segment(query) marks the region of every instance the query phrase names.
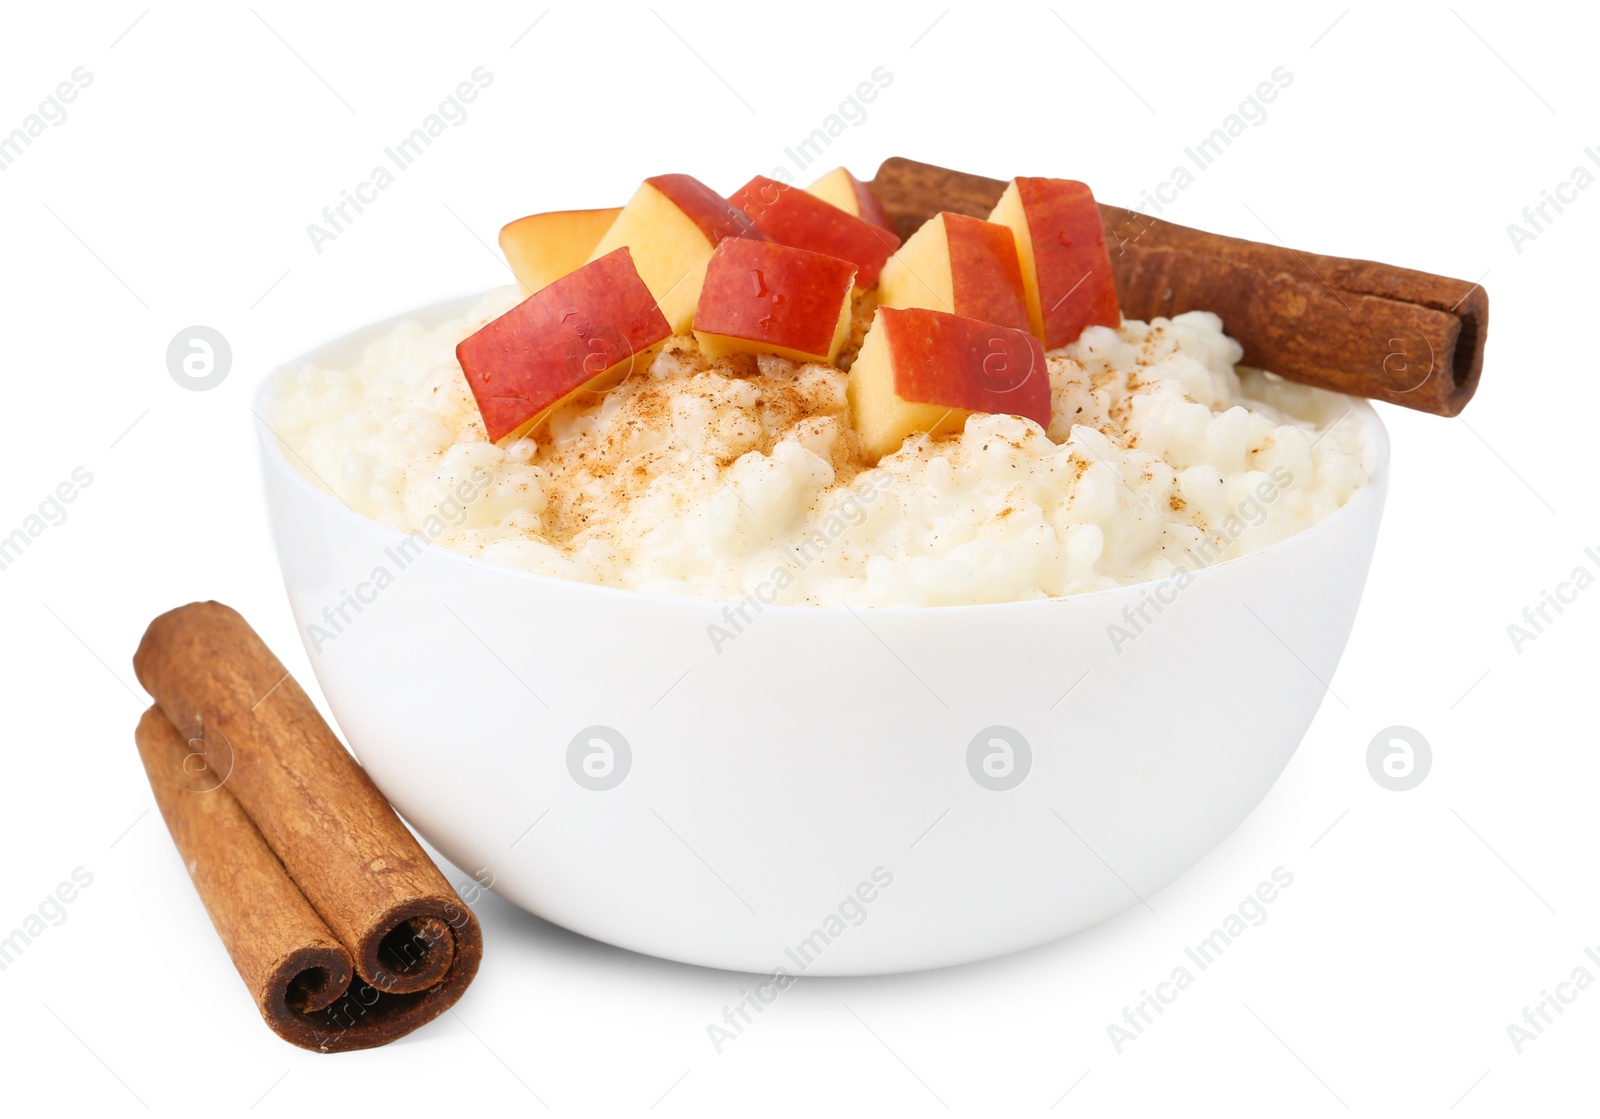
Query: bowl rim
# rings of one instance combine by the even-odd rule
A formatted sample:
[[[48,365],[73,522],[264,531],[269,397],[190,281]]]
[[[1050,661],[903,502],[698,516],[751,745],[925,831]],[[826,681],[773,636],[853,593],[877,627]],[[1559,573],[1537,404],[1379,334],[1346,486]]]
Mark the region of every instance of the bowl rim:
[[[310,479],[284,456],[285,449],[300,456],[265,420],[280,370],[311,363],[328,351],[372,338],[404,322],[468,311],[495,288],[424,305],[357,328],[327,340],[265,372],[252,398],[251,411],[262,453],[262,464],[284,475],[339,516],[351,518],[397,542],[417,538],[360,513]],[[1391,444],[1386,426],[1369,399],[1347,396],[1351,414],[1362,423],[1376,455],[1370,477],[1341,507],[1314,524],[1253,552],[1193,569],[1193,579],[1212,578],[1223,569],[1257,561],[1296,542],[1333,531],[1374,502],[1383,504],[1389,479]],[[865,609],[880,617],[890,615],[958,614],[1044,608],[1060,609],[1072,602],[1091,602],[1120,595],[1139,595],[1176,577],[1171,575],[1099,590],[1002,602],[949,605],[829,606],[798,604],[762,604],[763,612],[784,616],[839,617]],[[528,581],[554,591],[623,598],[671,608],[717,608],[744,601],[659,593],[571,579],[510,567],[425,541],[420,545],[427,553],[498,576]]]

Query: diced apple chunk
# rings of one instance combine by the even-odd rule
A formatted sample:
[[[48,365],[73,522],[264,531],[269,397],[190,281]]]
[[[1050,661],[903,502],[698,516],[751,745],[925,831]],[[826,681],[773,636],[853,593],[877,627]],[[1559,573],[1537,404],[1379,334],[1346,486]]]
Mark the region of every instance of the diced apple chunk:
[[[856,286],[865,290],[875,285],[884,262],[901,244],[897,236],[802,190],[758,175],[729,198],[733,205],[744,211],[762,234],[775,242],[847,260],[857,268]]]
[[[840,167],[827,173],[807,188],[808,192],[874,225],[893,233],[895,225],[869,186],[858,179],[846,168]]]
[[[717,247],[707,268],[693,327],[703,353],[716,358],[737,353],[772,353],[802,362],[833,362],[849,332],[855,269],[849,262],[818,253],[769,242],[730,238]]]
[[[1089,186],[1077,181],[1045,178],[1017,178],[1010,181],[988,220],[1009,227],[1015,236],[1033,331],[1050,350],[1075,341],[1089,325],[1120,326],[1121,318],[1110,260],[1097,207]]]
[[[853,424],[873,460],[895,452],[909,435],[919,432],[942,434],[960,431],[972,412],[1016,414],[1049,428],[1051,400],[1048,371],[1042,346],[1031,333],[929,309],[880,307],[849,374],[848,391]]]
[[[1004,226],[959,214],[946,212],[935,215],[913,234],[885,264],[879,280],[879,305],[891,307],[923,307],[1023,330],[1031,329],[1024,286],[1012,232]]]
[[[525,296],[530,295],[575,270],[587,261],[603,235],[621,212],[620,206],[615,208],[549,212],[530,215],[507,224],[500,232],[499,244]]]
[[[656,347],[673,333],[654,296],[636,271],[628,249],[619,248],[551,283],[458,344],[455,353],[478,405],[490,440],[503,444],[534,430],[553,410],[585,393],[607,390],[646,364]]]
[[[716,246],[725,238],[760,236],[746,215],[690,175],[672,174],[647,178],[601,238],[589,257],[593,261],[623,246],[629,247],[639,274],[656,299],[674,334],[690,330],[706,267]]]

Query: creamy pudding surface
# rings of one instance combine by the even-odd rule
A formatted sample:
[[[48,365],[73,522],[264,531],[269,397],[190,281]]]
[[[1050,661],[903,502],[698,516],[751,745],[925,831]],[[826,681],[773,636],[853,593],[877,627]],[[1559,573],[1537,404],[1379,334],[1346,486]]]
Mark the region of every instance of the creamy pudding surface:
[[[521,301],[516,288],[491,291],[467,313],[434,329],[402,322],[343,369],[309,365],[278,370],[266,420],[301,473],[354,510],[398,531],[492,563],[556,577],[659,594],[772,604],[873,606],[995,603],[1080,593],[1158,579],[1253,552],[1311,526],[1342,506],[1371,477],[1375,456],[1349,398],[1237,366],[1243,351],[1209,312],[1087,329],[1077,341],[1047,354],[1052,403],[1050,429],[1014,415],[972,414],[959,435],[917,436],[873,466],[851,426],[844,368],[757,354],[707,360],[691,335],[676,336],[621,384],[564,406],[533,436],[502,447],[490,442],[455,353],[456,344]],[[840,364],[847,368],[872,313],[864,301]]]

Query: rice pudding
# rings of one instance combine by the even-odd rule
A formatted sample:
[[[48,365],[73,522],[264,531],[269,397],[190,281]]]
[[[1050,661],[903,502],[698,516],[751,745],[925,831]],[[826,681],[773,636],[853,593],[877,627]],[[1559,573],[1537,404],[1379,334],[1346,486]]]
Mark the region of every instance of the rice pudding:
[[[1161,578],[1256,551],[1314,524],[1342,506],[1370,477],[1375,459],[1343,396],[1238,366],[1242,351],[1209,312],[1086,328],[1076,341],[1047,352],[1051,423],[975,411],[958,432],[911,435],[898,450],[874,461],[851,422],[847,371],[872,317],[872,299],[858,296],[851,335],[835,363],[796,361],[763,353],[706,358],[692,334],[674,334],[647,364],[618,385],[565,402],[535,433],[497,445],[491,440],[455,353],[457,343],[521,303],[523,293],[509,286],[489,293],[468,313],[433,330],[402,322],[345,368],[293,367],[278,371],[268,422],[308,478],[356,511],[392,528],[482,560],[540,574],[664,595],[795,605],[926,606],[993,603],[1081,593]]]

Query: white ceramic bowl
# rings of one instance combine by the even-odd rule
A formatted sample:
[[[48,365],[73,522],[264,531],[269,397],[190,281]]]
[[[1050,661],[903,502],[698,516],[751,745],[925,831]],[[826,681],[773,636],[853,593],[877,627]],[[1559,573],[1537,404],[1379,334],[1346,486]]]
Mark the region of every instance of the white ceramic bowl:
[[[404,536],[355,514],[308,482],[263,428],[265,490],[288,595],[321,686],[352,749],[399,811],[451,861],[539,916],[596,939],[664,958],[751,972],[832,975],[896,972],[972,961],[1036,945],[1090,926],[1161,890],[1238,826],[1278,777],[1317,711],[1352,627],[1377,534],[1387,483],[1388,437],[1372,408],[1358,402],[1353,413],[1380,451],[1374,480],[1326,521],[1259,553],[1201,570],[1134,641],[1115,652],[1107,627],[1156,595],[1157,583],[1047,601],[968,607],[871,609],[769,607],[734,641],[715,652],[706,627],[723,621],[724,604],[646,595],[516,572],[430,546],[403,556]],[[337,363],[392,324],[380,322],[302,358]],[[350,595],[366,599],[331,641],[311,635]],[[467,299],[405,315],[431,325],[464,311]],[[375,590],[379,567],[393,580]],[[267,416],[270,382],[257,406]]]

